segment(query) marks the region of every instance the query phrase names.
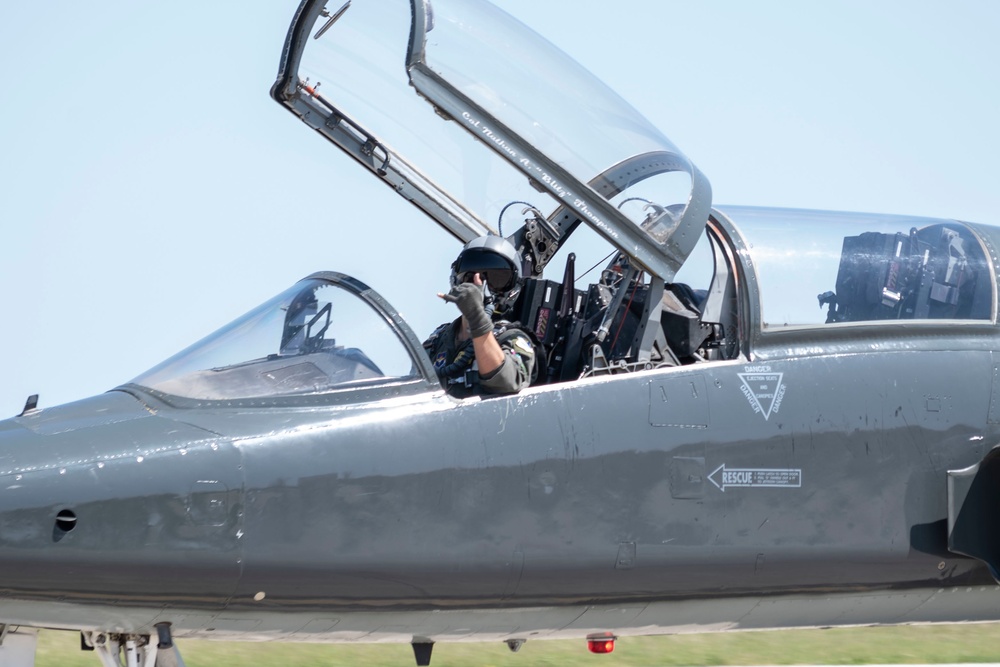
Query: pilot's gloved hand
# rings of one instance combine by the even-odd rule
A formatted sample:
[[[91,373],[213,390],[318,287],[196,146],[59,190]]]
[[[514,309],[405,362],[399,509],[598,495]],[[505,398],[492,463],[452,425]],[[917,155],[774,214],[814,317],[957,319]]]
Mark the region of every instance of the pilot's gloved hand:
[[[484,307],[483,288],[472,283],[463,283],[453,287],[447,295],[441,295],[444,300],[455,303],[469,324],[470,333],[473,338],[485,335],[493,330],[493,324]]]

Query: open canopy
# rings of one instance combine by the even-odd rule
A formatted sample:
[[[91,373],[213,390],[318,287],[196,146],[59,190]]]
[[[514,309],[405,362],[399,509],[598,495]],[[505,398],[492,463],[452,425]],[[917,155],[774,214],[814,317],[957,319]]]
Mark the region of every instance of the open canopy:
[[[665,279],[672,277],[693,247],[708,217],[711,201],[709,183],[681,152],[637,111],[560,50],[486,0],[356,0],[328,7],[324,0],[304,0],[291,27],[273,97],[368,168],[464,242],[487,232],[511,235],[519,221],[513,211],[503,216],[509,204],[518,203],[517,213],[535,207],[530,234],[517,240],[534,253],[536,272],[582,220],[648,270]]]

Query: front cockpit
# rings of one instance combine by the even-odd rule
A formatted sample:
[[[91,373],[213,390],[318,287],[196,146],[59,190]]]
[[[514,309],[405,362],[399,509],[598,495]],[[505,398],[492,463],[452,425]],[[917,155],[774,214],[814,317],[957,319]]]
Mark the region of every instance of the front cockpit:
[[[709,182],[665,135],[606,85],[536,33],[490,3],[443,0],[354,0],[336,8],[322,0],[304,0],[290,29],[272,97],[463,242],[491,233],[508,238],[518,250],[528,283],[517,312],[545,349],[544,380],[551,381],[615,369],[676,365],[704,354],[735,356],[739,349],[737,325],[728,326],[718,314],[734,310],[718,295],[708,298],[712,273],[697,288],[668,288],[705,231],[712,201]],[[576,264],[573,247],[579,237],[588,236],[606,250],[599,277],[585,278],[586,268]],[[699,289],[710,303],[712,323],[700,317]],[[555,259],[562,276],[544,280],[542,271]],[[664,332],[675,332],[686,340],[672,347]],[[660,295],[667,291],[671,308],[666,316]],[[720,282],[734,279],[731,260]],[[715,290],[733,299],[732,287]],[[512,206],[522,211],[522,221],[515,221]],[[579,254],[589,268],[595,258]]]

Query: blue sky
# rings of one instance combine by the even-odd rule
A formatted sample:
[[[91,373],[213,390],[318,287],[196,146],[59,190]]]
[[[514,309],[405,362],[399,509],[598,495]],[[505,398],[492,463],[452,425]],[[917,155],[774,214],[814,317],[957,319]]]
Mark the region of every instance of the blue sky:
[[[421,335],[454,313],[433,294],[444,287],[457,244],[268,98],[294,1],[152,4],[107,0],[100,3],[9,3],[0,10],[0,72],[2,76],[0,141],[0,416],[17,414],[29,393],[40,393],[42,407],[67,402],[119,385],[317,269],[343,270],[366,281],[400,309]],[[924,215],[993,223],[1000,209],[997,158],[1000,153],[1000,39],[1000,4],[990,0],[843,2],[687,2],[638,0],[554,2],[502,0],[497,3],[559,45],[628,99],[681,148],[712,181],[715,202]]]

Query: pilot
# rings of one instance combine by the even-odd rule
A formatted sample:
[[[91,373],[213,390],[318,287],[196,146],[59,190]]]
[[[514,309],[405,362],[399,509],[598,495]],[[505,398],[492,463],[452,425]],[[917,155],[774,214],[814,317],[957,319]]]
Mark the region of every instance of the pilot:
[[[471,240],[463,249],[451,267],[451,289],[448,294],[437,294],[440,298],[456,304],[461,313],[461,317],[436,329],[424,343],[442,384],[451,395],[462,398],[476,394],[512,394],[529,385],[534,371],[535,351],[531,336],[516,324],[502,318],[521,290],[520,260],[512,244],[502,237],[490,235]]]

